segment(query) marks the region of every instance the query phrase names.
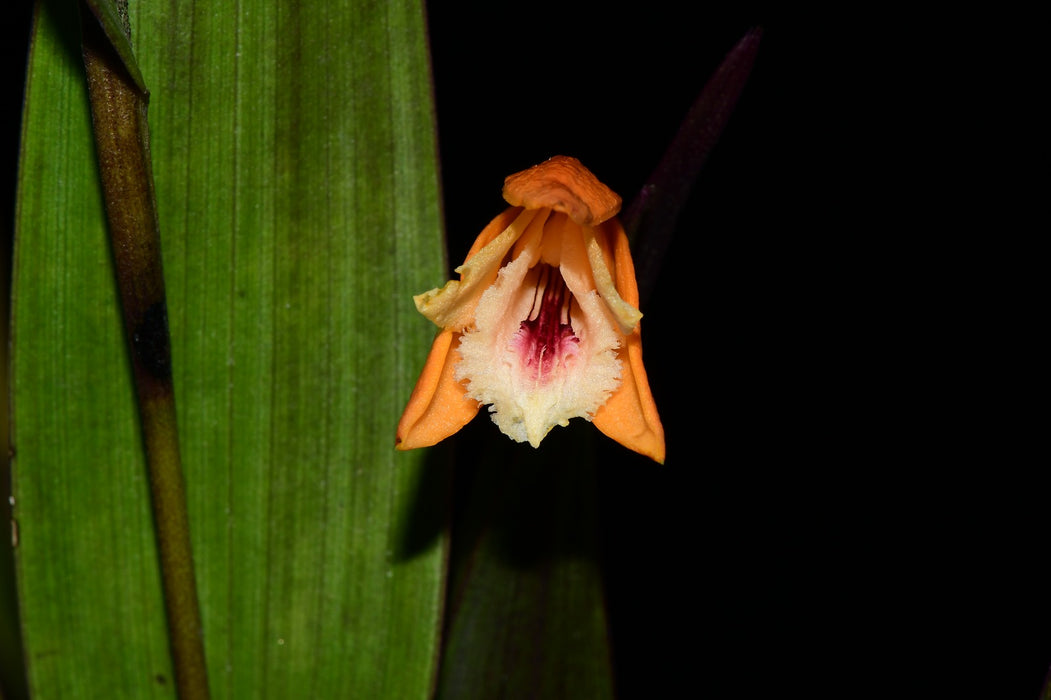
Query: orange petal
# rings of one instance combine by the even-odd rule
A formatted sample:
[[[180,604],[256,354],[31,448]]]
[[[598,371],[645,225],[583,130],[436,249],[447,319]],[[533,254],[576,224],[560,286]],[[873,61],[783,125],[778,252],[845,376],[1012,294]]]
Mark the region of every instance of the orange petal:
[[[479,403],[466,396],[466,389],[455,379],[454,372],[459,356],[453,346],[459,339],[460,333],[444,329],[436,336],[424,367],[397,427],[396,446],[400,451],[430,446],[457,432],[475,416],[479,409]]]
[[[665,457],[664,432],[643,365],[640,324],[630,333],[618,355],[622,361],[621,384],[594,416],[593,423],[602,432],[624,446],[663,464]],[[619,221],[614,218],[596,229],[596,235],[604,244],[604,248],[612,250],[613,274],[617,291],[624,301],[634,306],[638,306],[639,296],[628,240]]]
[[[504,184],[503,195],[506,201],[515,206],[522,206],[528,209],[550,208],[566,214],[576,223],[583,226],[599,224],[618,214],[621,204],[621,198],[600,181],[575,158],[564,156],[554,156],[549,160],[507,177]]]

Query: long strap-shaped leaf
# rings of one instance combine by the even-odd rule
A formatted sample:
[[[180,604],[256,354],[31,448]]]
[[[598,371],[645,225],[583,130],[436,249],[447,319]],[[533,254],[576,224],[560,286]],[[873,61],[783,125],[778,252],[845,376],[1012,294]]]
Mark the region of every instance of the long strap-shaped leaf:
[[[426,697],[434,683],[443,581],[443,472],[422,453],[396,453],[392,445],[395,424],[433,333],[417,316],[410,297],[444,274],[434,136],[422,4],[410,0],[381,4],[246,0],[239,3],[131,2],[130,17],[137,62],[150,87],[150,134],[167,292],[182,460],[211,694],[214,698]],[[55,0],[39,7],[28,76],[17,215],[12,367],[15,516],[19,523],[18,567],[26,654],[33,697],[171,697],[174,690],[145,464],[93,149],[75,3]]]

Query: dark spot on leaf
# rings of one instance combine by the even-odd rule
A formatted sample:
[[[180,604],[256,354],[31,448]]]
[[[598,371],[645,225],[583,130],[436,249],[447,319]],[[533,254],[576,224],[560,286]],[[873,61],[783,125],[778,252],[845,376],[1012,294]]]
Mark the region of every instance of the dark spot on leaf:
[[[166,305],[162,300],[150,306],[143,315],[142,319],[133,332],[133,348],[138,361],[145,370],[158,379],[168,379],[171,374],[171,360]]]
[[[167,678],[162,674],[157,674],[155,677],[155,681],[160,685],[166,685],[167,681]]]

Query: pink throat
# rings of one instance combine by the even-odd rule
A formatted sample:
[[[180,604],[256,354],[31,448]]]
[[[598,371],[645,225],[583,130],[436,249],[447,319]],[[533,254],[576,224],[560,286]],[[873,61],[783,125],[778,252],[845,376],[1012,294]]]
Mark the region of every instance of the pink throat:
[[[528,318],[522,321],[518,330],[512,338],[511,346],[518,354],[522,367],[533,381],[544,385],[551,378],[553,370],[564,368],[571,364],[578,351],[579,340],[572,329],[570,314],[573,298],[566,286],[559,269],[542,263],[537,269],[538,273],[533,302]]]

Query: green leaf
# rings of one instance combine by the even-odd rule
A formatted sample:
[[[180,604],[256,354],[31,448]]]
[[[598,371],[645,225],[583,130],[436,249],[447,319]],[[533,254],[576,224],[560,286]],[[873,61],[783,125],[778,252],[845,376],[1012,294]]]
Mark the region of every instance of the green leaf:
[[[96,17],[104,33],[122,62],[132,80],[142,93],[149,93],[133,52],[130,39],[127,34],[126,24],[128,20],[126,15],[114,0],[84,0],[86,5]]]
[[[515,444],[493,430],[488,430],[474,461],[466,454],[457,462],[457,477],[470,485],[462,507],[458,507],[451,561],[449,621],[437,696],[459,700],[495,698],[574,698],[596,700],[613,697],[614,680],[602,578],[599,565],[599,521],[593,426],[580,420],[547,435],[542,451]]]
[[[167,290],[179,431],[212,697],[426,697],[434,682],[442,599],[444,472],[421,452],[395,453],[393,429],[433,333],[414,311],[410,296],[444,276],[433,118],[421,3],[246,2],[208,5],[182,1],[131,4],[131,35],[138,64],[152,90],[149,118]],[[53,0],[40,8],[30,59],[20,172],[12,314],[13,472],[23,630],[31,690],[38,697],[170,697],[174,693],[146,471],[95,162],[74,3]]]

